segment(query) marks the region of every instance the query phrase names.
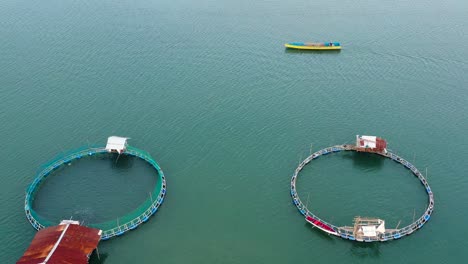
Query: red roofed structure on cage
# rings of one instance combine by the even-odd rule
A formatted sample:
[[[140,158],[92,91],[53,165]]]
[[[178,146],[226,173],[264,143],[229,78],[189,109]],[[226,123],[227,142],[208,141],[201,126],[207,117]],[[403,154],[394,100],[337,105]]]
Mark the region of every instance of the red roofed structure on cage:
[[[39,230],[28,248],[24,254],[16,263],[19,264],[58,264],[63,263],[84,264],[88,263],[89,258],[92,252],[96,249],[101,237],[102,231],[98,229],[80,226],[78,221],[64,220],[58,226],[54,226]]]
[[[357,151],[368,152],[372,152],[387,153],[386,146],[387,148],[387,143],[384,139],[374,136],[363,136],[357,135],[356,138],[356,145],[355,150]]]

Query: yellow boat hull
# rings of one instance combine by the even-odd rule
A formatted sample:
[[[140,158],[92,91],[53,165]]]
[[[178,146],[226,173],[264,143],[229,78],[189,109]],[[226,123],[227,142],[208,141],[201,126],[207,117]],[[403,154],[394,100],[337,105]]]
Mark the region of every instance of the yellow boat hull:
[[[285,44],[286,49],[287,48],[305,50],[340,50],[341,48],[341,46],[302,46],[289,44]]]

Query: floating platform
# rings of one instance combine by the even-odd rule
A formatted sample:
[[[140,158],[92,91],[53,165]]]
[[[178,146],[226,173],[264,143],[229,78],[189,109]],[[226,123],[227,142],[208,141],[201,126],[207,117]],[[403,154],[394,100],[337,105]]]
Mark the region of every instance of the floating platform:
[[[290,49],[307,50],[341,50],[341,44],[338,42],[313,43],[293,42],[285,44],[285,47]]]
[[[361,242],[381,242],[398,239],[411,234],[415,231],[421,229],[430,219],[434,209],[434,196],[427,181],[421,172],[411,163],[386,149],[386,142],[379,138],[367,136],[357,136],[357,141],[356,145],[336,145],[322,149],[313,153],[300,163],[293,173],[290,184],[290,193],[293,203],[301,214],[305,217],[305,221],[324,232],[349,240]],[[428,197],[428,204],[424,214],[411,224],[402,228],[389,229],[385,229],[384,221],[376,218],[368,218],[356,217],[354,227],[346,227],[348,226],[339,227],[319,218],[318,216],[311,212],[301,200],[296,191],[296,183],[299,173],[307,164],[323,155],[340,152],[345,151],[368,152],[388,158],[402,165],[413,173],[414,176],[418,178],[424,187]]]

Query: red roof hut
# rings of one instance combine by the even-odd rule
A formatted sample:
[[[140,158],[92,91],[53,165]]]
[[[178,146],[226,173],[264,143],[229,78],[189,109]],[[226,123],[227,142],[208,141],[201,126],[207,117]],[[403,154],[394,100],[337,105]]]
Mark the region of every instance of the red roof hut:
[[[63,263],[84,264],[88,263],[89,258],[94,249],[96,248],[101,238],[102,230],[81,226],[80,226],[78,221],[63,220],[60,225],[46,228],[38,231],[30,245],[24,254],[16,263],[19,264],[59,264]]]
[[[387,143],[384,139],[374,136],[363,136],[357,135],[356,138],[356,151],[370,152],[374,152],[385,153],[387,152],[386,147],[387,147]]]

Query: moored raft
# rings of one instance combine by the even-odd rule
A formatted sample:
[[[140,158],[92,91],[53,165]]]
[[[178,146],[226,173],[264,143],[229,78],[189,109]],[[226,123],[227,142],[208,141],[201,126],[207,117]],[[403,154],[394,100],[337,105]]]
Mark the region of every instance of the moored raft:
[[[314,43],[293,42],[291,42],[286,44],[285,45],[286,48],[294,49],[307,50],[340,50],[341,46],[339,42],[334,42]]]

